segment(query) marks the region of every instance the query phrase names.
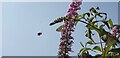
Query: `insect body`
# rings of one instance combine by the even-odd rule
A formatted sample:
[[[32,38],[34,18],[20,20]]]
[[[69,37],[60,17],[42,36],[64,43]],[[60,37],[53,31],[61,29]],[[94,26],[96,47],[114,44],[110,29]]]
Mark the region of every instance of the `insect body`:
[[[36,34],[39,36],[41,36],[43,34],[40,32]]]

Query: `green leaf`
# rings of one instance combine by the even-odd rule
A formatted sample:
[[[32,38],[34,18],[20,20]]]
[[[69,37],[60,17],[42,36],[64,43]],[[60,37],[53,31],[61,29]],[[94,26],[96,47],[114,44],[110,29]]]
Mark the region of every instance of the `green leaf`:
[[[98,46],[96,46],[92,49],[99,51],[101,51],[101,48]]]
[[[91,17],[90,19],[89,17],[89,22],[92,22],[94,18],[95,17]]]
[[[83,42],[80,42],[81,46],[83,47],[85,46],[81,43]]]
[[[107,34],[105,34],[101,36],[102,40],[105,42],[106,42],[108,38]]]
[[[100,28],[100,35],[102,36],[107,33],[104,28],[105,25],[103,24],[104,25],[100,25],[99,30]]]
[[[89,17],[90,17],[90,13],[84,13]]]
[[[101,30],[105,29],[102,27],[106,26],[104,24],[102,25],[100,25],[99,29]]]
[[[100,15],[99,11],[97,14],[96,12],[96,16],[100,16],[98,17],[102,18],[104,17],[101,15]]]
[[[84,12],[81,16],[82,16],[84,19],[86,14]]]
[[[63,19],[64,21],[66,17],[61,17],[54,20],[54,21],[49,24],[51,26],[57,23],[63,22]]]
[[[75,22],[75,27],[77,25],[81,18],[79,17],[81,16],[76,16],[75,19],[76,19]]]
[[[57,32],[61,32],[63,25],[59,26],[56,30]]]
[[[107,21],[104,19],[100,20],[93,21],[94,24],[100,22],[101,22],[105,25],[110,29],[110,27],[108,21]]]
[[[98,25],[97,24],[91,23],[92,26],[89,25],[86,25],[87,28],[89,28],[90,30],[96,30],[96,28],[98,28]],[[95,26],[93,27],[93,26]],[[95,28],[94,27],[95,27]]]
[[[83,53],[84,53],[90,50],[93,50],[90,48],[85,48],[80,52]]]
[[[105,42],[106,42],[106,40],[108,32],[104,30],[106,29],[102,28],[106,25],[102,25],[98,28],[100,29],[100,33],[99,31],[98,33],[101,39]]]
[[[96,9],[92,7],[90,10],[90,12],[95,14],[98,13]]]
[[[108,22],[110,25],[111,30],[113,26],[113,24],[112,19],[109,19]]]
[[[90,29],[88,29],[88,36],[91,40],[92,37],[91,36],[92,33]]]
[[[92,40],[90,40],[84,45],[87,46],[89,44],[90,45],[94,44]]]
[[[87,32],[86,30],[86,35],[84,35],[94,42],[94,40],[92,38],[92,31],[88,28]]]
[[[107,46],[104,52],[103,51],[103,56],[107,56],[109,49],[110,51],[111,46],[115,45],[116,41],[115,40],[107,44]]]
[[[93,50],[90,48],[82,48],[81,50],[80,48],[79,54],[82,54],[88,51],[89,50]]]
[[[79,54],[82,54],[82,51],[86,48],[82,48],[81,50],[80,48]]]
[[[75,27],[78,23],[78,21],[75,21]]]
[[[104,18],[106,21],[107,17],[107,13],[99,12],[99,15],[101,15],[101,14],[106,16]]]
[[[108,28],[109,30],[110,28],[110,27],[107,21],[103,21],[103,22]]]
[[[83,19],[85,19],[86,20],[89,16],[90,18],[90,13],[88,12],[86,13],[84,13],[81,15]]]

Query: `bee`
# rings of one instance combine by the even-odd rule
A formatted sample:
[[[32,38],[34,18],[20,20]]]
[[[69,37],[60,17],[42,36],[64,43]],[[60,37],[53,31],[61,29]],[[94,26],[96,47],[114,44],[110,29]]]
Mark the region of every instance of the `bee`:
[[[36,34],[39,36],[41,36],[43,34],[40,32]]]

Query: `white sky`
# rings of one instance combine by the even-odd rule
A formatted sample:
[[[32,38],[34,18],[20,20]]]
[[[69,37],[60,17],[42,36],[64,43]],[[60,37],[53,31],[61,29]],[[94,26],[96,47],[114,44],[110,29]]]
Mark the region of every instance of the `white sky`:
[[[0,2],[0,58],[2,55],[2,51],[1,53],[2,49],[2,4]]]

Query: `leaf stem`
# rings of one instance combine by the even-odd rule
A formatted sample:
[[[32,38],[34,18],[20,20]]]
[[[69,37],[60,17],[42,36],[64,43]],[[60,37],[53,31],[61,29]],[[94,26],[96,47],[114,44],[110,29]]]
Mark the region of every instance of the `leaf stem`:
[[[101,38],[100,39],[101,50],[103,54],[103,47]]]
[[[84,21],[80,20],[79,21],[81,22],[89,25],[96,29],[98,31],[99,31],[101,30],[88,23]],[[103,52],[103,47],[101,37],[100,39],[100,43],[102,54]]]
[[[84,21],[80,20],[79,21],[86,24],[87,24],[91,26],[97,30],[99,31],[101,30],[88,23]]]

